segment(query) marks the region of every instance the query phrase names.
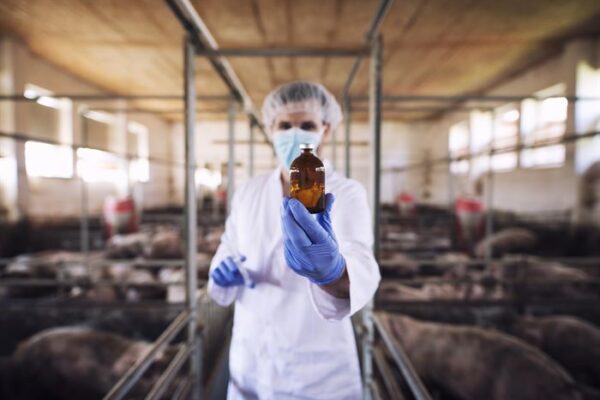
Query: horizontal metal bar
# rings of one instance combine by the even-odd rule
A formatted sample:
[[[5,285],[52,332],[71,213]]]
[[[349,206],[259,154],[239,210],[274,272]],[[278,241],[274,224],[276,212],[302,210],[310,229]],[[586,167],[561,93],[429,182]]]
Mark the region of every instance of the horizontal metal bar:
[[[188,360],[193,349],[190,347],[184,344],[177,353],[168,366],[155,383],[151,390],[145,398],[145,400],[156,400],[161,399],[166,390],[167,390],[184,364]]]
[[[470,101],[493,102],[515,102],[529,99],[538,100],[543,100],[551,98],[566,98],[569,102],[578,101],[600,101],[600,97],[566,96],[549,96],[519,95],[506,96],[498,95],[418,95],[390,96],[383,96],[383,102],[463,102]],[[368,96],[360,95],[362,96],[351,96],[351,102],[368,102]]]
[[[102,265],[112,265],[116,264],[129,266],[150,267],[154,266],[159,267],[180,267],[185,263],[185,259],[148,259],[144,258],[126,259],[96,259],[86,260],[83,256],[79,259],[73,259],[56,262],[59,265],[77,265],[84,263],[95,266]],[[23,263],[34,266],[48,263],[48,261],[43,259],[35,258],[28,260],[19,259],[19,257],[13,258],[0,258],[0,265],[7,265],[13,263]],[[205,264],[211,263],[208,260]]]
[[[141,158],[136,154],[132,154],[125,152],[119,152],[98,148],[63,142],[35,137],[19,133],[9,133],[0,131],[0,137],[11,139],[22,142],[31,141],[60,146],[67,146],[76,151],[81,148],[86,148],[103,151],[103,152],[115,155],[121,158],[131,160]],[[183,167],[185,165],[181,162],[154,157],[147,157],[149,162],[164,165],[179,167]]]
[[[400,343],[392,341],[388,333],[376,314],[372,316],[377,330],[384,342],[389,352],[392,356],[396,364],[400,370],[410,389],[416,400],[431,400],[431,396],[427,390],[414,369],[410,360],[404,351]]]
[[[191,314],[189,310],[185,310],[177,316],[174,320],[153,344],[151,348],[147,351],[145,355],[139,358],[136,362],[116,384],[104,398],[104,400],[123,400],[145,372],[150,366],[159,352],[161,352],[186,325],[191,320]]]
[[[91,287],[107,287],[130,288],[166,288],[172,286],[179,286],[184,284],[184,281],[170,282],[156,282],[140,283],[117,281],[101,281],[97,282],[78,280],[43,279],[38,279],[34,278],[30,279],[24,278],[15,279],[11,278],[0,278],[0,287],[82,287],[86,288]]]
[[[495,278],[495,285],[497,286],[519,284],[519,285],[535,287],[569,285],[575,284],[580,285],[600,285],[600,278],[576,279],[564,279],[556,280],[548,278],[520,278],[516,277],[511,279]],[[395,283],[407,286],[428,284],[437,285],[443,284],[464,285],[481,284],[482,280],[478,279],[472,279],[467,277],[463,278],[391,278],[385,277],[381,282]]]
[[[473,307],[477,308],[490,307],[514,307],[519,305],[534,306],[540,307],[544,306],[557,307],[567,306],[576,307],[597,307],[598,303],[598,298],[580,299],[574,299],[566,298],[540,299],[528,299],[524,301],[519,299],[445,299],[423,300],[407,300],[387,301],[378,303],[378,306],[387,310],[392,309],[401,312],[405,312],[411,307],[440,308],[464,308]]]
[[[468,266],[479,266],[485,264],[487,260],[481,259],[471,259],[463,261],[437,260],[432,259],[408,258],[409,259],[395,261],[392,259],[385,259],[378,262],[380,266],[392,267],[397,265],[418,264],[440,266],[451,266],[455,265]],[[530,261],[541,263],[548,262],[575,263],[575,264],[582,263],[591,264],[590,267],[596,267],[600,268],[600,257],[565,257],[561,258],[541,257]],[[494,259],[494,264],[499,265],[515,264],[517,261],[508,257],[509,258]],[[572,267],[568,265],[564,265],[567,267]]]
[[[380,0],[376,11],[369,26],[368,30],[365,35],[365,43],[367,46],[371,46],[372,42],[378,35],[382,23],[394,0]],[[342,98],[345,99],[349,98],[350,90],[361,65],[364,55],[359,55],[353,64],[347,80],[342,91]]]
[[[95,107],[88,110],[93,111],[114,113],[137,114],[152,114],[156,115],[173,114],[183,114],[184,109],[158,109],[154,110],[150,109],[132,108],[97,108]],[[201,109],[197,108],[195,113],[200,114],[214,114],[218,115],[227,113],[228,109]]]
[[[392,113],[429,113],[442,112],[453,111],[451,112],[460,111],[464,112],[479,111],[490,111],[494,108],[484,107],[452,107],[450,110],[447,105],[444,107],[383,107],[381,112]],[[353,108],[353,112],[367,112],[369,111],[367,107],[360,107],[356,108]]]
[[[132,302],[120,300],[110,302],[83,300],[72,301],[74,299],[51,299],[47,298],[33,299],[14,299],[8,298],[0,301],[3,311],[8,309],[30,311],[34,309],[46,309],[63,311],[68,310],[86,310],[97,309],[110,311],[113,310],[150,310],[163,312],[174,311],[181,311],[185,309],[185,303],[168,303],[163,300],[147,300]]]
[[[337,48],[328,49],[320,48],[233,48],[226,49],[221,48],[217,50],[201,49],[196,51],[197,56],[206,56],[213,57],[217,56],[228,57],[319,57],[323,58],[340,57],[354,57],[367,55],[369,52],[368,48],[341,49]]]
[[[27,97],[22,94],[6,94],[0,95],[0,101],[11,101],[36,102],[41,98],[67,99],[75,101],[102,101],[125,100],[160,100],[164,101],[173,100],[184,100],[183,94],[179,95],[173,94],[149,94],[145,95],[141,94],[126,95],[108,94],[85,94],[63,93],[55,93],[53,94],[43,95],[32,97]],[[195,99],[205,101],[228,101],[232,98],[228,95],[198,95]]]
[[[578,134],[576,133],[565,134],[559,139],[554,139],[531,144],[519,144],[512,146],[501,148],[481,151],[462,156],[448,157],[438,158],[398,167],[385,168],[385,172],[391,171],[396,172],[404,172],[408,170],[439,164],[448,164],[453,162],[472,159],[478,157],[483,156],[516,152],[527,149],[531,149],[540,148],[573,142],[584,139],[600,135],[600,131],[596,131]]]

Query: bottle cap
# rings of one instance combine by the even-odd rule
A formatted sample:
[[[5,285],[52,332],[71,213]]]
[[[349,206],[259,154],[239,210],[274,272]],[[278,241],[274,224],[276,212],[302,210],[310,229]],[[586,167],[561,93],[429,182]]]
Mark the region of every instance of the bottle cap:
[[[314,145],[310,143],[304,143],[299,145],[300,150],[311,149],[309,150],[314,150]]]

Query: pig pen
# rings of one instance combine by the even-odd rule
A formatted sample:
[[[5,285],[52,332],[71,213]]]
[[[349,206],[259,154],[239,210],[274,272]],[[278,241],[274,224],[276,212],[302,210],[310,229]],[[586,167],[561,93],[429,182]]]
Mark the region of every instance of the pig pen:
[[[600,353],[594,350],[600,343],[600,311],[597,306],[600,302],[600,257],[547,259],[526,256],[505,258],[488,265],[480,260],[448,253],[445,258],[421,260],[406,256],[382,262],[383,280],[376,297],[376,345],[373,351],[376,383],[382,398],[490,399],[567,398],[579,399],[598,398],[600,378],[596,365],[600,365]],[[543,397],[542,389],[515,393],[507,391],[508,383],[493,393],[484,393],[478,389],[468,390],[469,385],[488,387],[482,378],[474,383],[456,378],[439,378],[432,362],[431,369],[418,358],[423,351],[438,348],[431,333],[429,342],[420,342],[417,350],[415,342],[403,341],[403,329],[392,329],[387,321],[391,318],[404,318],[417,324],[432,324],[443,332],[449,331],[454,335],[462,328],[467,336],[483,337],[483,341],[493,342],[496,336],[509,348],[518,340],[517,346],[528,346],[532,359],[545,358],[540,367],[528,359],[513,361],[530,365],[523,371],[535,370],[543,376],[560,368],[560,373],[552,378],[548,376],[540,381],[562,377],[563,392],[555,388],[554,393],[561,393],[560,397]],[[461,353],[463,358],[491,358],[482,351],[487,346],[469,348]],[[448,350],[427,356],[450,362],[453,353]],[[471,376],[466,366],[462,366],[455,376]],[[419,392],[419,381],[423,384],[425,394]],[[507,367],[506,375],[510,376],[511,369]],[[526,381],[514,386],[525,386]],[[581,346],[582,341],[590,346]]]

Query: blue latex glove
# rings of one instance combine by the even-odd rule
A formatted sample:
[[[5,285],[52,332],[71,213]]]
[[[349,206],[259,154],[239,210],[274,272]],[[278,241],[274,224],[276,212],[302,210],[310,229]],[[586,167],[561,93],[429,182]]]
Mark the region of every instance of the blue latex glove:
[[[327,194],[325,199],[326,205],[324,212],[317,214],[316,220],[297,199],[284,198],[282,205],[282,219],[284,254],[287,265],[298,274],[307,278],[316,284],[321,285],[329,284],[338,280],[345,271],[345,261],[339,250],[338,244],[332,229],[330,214],[335,197],[331,194]]]
[[[224,260],[211,272],[210,276],[217,285],[224,287],[229,287],[236,286],[244,284],[244,279],[236,263],[232,257],[228,257]],[[242,261],[244,261],[246,257],[242,257]]]

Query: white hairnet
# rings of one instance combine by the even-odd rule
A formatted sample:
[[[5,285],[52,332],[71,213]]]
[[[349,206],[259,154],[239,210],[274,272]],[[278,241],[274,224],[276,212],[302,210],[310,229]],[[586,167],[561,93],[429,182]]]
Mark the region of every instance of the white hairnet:
[[[277,116],[283,112],[287,113],[305,111],[310,112],[314,112],[321,116],[323,122],[330,124],[332,131],[337,127],[342,120],[342,111],[336,99],[323,85],[305,81],[299,81],[286,84],[279,87],[273,91],[265,98],[262,109],[263,121],[267,128],[271,128]]]

